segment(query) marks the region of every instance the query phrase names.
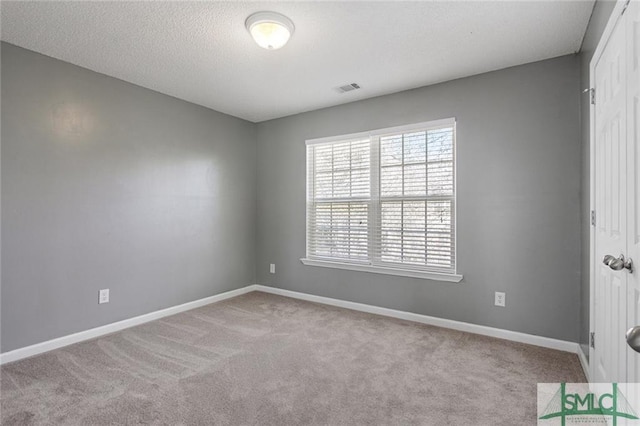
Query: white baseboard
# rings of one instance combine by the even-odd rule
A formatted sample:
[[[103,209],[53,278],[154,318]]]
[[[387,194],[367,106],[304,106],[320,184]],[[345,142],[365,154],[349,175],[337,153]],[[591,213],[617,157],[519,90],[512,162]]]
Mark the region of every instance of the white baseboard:
[[[168,316],[234,297],[257,290],[255,285],[250,285],[245,287],[194,301],[171,307],[135,317],[54,339],[0,354],[0,365],[29,357],[76,343],[84,341],[122,330]]]
[[[587,380],[587,382],[591,382],[589,366],[589,363],[585,354],[579,344],[578,353],[578,355],[580,362],[582,368],[584,373]]]
[[[411,321],[446,328],[528,344],[578,354],[582,353],[578,343],[566,341],[485,326],[413,313],[347,301],[292,291],[263,285],[256,285],[255,290],[333,306]]]
[[[588,364],[578,343],[571,342],[479,325],[402,311],[303,293],[272,287],[260,285],[249,285],[245,287],[150,313],[54,339],[0,354],[0,365],[26,358],[66,346],[102,336],[168,316],[234,297],[254,291],[259,291],[349,309],[441,327],[519,342],[569,352],[576,353],[588,378]]]

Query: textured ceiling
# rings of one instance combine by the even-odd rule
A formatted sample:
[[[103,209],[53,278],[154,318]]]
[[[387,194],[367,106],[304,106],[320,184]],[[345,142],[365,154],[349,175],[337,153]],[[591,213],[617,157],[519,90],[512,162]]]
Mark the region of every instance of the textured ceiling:
[[[229,114],[256,122],[408,89],[571,53],[578,51],[593,5],[591,1],[404,2],[88,2],[1,2],[1,36],[4,41],[105,74]],[[257,47],[244,27],[244,21],[252,12],[270,10],[282,13],[293,20],[296,30],[288,45],[278,51],[268,51]],[[354,81],[363,89],[341,94],[334,88]]]

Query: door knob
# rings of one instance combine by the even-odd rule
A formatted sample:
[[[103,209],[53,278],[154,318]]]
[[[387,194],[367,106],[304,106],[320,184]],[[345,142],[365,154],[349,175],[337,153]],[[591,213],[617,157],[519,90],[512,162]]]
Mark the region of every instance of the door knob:
[[[626,333],[625,337],[628,344],[635,351],[640,353],[640,326],[636,326],[629,329]]]
[[[621,253],[620,257],[616,258],[611,255],[606,255],[603,259],[603,263],[608,266],[613,270],[618,271],[623,269],[627,269],[631,272],[633,272],[633,262],[631,258],[626,258]]]

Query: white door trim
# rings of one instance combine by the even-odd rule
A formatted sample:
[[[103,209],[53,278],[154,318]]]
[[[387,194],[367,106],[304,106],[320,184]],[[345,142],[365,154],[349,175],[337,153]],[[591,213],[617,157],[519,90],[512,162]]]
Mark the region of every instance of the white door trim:
[[[617,0],[610,17],[595,50],[589,66],[589,88],[595,88],[595,68],[626,6],[627,0]],[[589,230],[590,248],[589,258],[590,262],[589,267],[589,285],[590,289],[589,316],[589,332],[595,331],[595,260],[595,228],[590,220]],[[596,134],[595,127],[595,105],[590,103],[590,125],[589,129],[590,139],[590,187],[589,196],[590,196],[589,211],[587,217],[590,218],[590,212],[595,210],[595,138]],[[589,377],[595,377],[595,364],[590,361],[594,359],[594,351],[589,342]],[[596,102],[598,102],[598,93],[596,89],[595,96]]]

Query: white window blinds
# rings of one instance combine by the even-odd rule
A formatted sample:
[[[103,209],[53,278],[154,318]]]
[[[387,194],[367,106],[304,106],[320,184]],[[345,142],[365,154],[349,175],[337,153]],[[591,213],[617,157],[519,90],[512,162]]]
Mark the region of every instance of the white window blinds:
[[[309,179],[308,188],[311,198],[308,204],[308,254],[314,257],[344,259],[359,261],[369,260],[368,235],[369,231],[370,177],[370,141],[366,139],[356,141],[340,142],[309,147],[308,161]]]
[[[446,273],[455,273],[455,124],[454,119],[323,140],[307,141],[307,258],[314,259],[365,264],[406,269],[416,269]]]

